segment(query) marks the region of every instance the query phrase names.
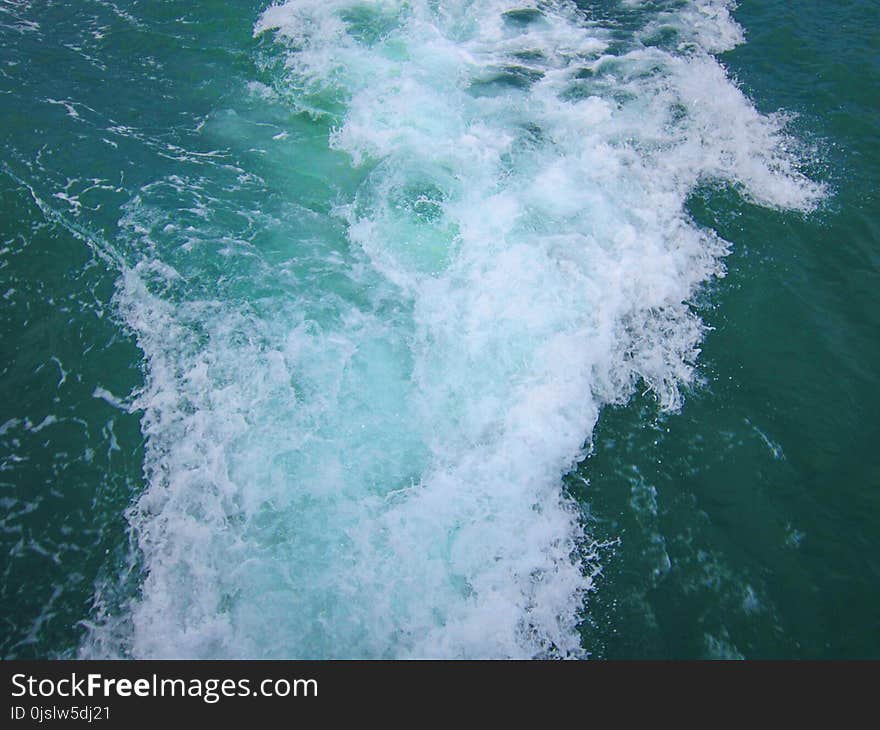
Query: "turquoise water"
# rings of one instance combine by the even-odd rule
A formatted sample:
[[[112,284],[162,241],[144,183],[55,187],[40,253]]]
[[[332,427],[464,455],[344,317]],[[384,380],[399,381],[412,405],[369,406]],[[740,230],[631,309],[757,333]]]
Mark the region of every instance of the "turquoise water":
[[[878,305],[880,6],[874,2],[515,2],[511,0],[218,2],[0,2],[0,293],[3,297],[0,425],[3,657],[876,657],[880,652],[880,464],[876,453],[880,350]]]

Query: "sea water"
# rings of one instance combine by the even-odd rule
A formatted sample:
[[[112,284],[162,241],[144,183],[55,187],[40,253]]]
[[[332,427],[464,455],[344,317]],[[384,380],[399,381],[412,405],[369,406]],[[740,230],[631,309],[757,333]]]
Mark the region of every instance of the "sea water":
[[[722,0],[613,2],[415,0],[161,3],[88,1],[72,4],[6,1],[0,4],[2,120],[3,453],[5,656],[314,658],[863,655],[877,652],[876,620],[867,619],[850,642],[826,619],[840,580],[876,609],[878,516],[876,455],[844,472],[839,464],[857,432],[866,447],[878,431],[856,414],[876,397],[877,198],[859,180],[878,168],[869,139],[878,129],[877,110],[838,73],[815,85],[829,51],[795,53],[801,38],[816,43],[827,8],[741,7]],[[845,52],[871,57],[872,2],[838,10],[860,42]],[[820,420],[825,411],[849,414],[839,429]],[[852,347],[846,370],[827,357]],[[863,92],[878,91],[875,57]],[[763,38],[763,49],[749,54],[751,33]]]

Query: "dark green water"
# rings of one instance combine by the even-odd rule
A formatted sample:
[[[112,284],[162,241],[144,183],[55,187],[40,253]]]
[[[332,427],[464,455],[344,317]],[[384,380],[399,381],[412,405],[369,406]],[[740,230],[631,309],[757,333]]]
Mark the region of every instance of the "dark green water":
[[[597,658],[876,657],[880,654],[880,205],[880,3],[741,2],[733,14],[746,42],[720,41],[730,22],[691,38],[703,17],[691,3],[584,2],[556,22],[507,3],[450,4],[442,22],[396,3],[306,4],[313,19],[342,18],[352,42],[331,34],[287,38],[253,34],[265,2],[26,2],[0,1],[0,294],[3,298],[0,392],[0,596],[2,656],[530,656],[583,651]],[[745,100],[706,117],[703,110],[738,87],[764,117],[784,111],[787,136],[766,138],[791,147],[792,168],[763,179],[763,120],[715,150],[712,137],[752,109]],[[693,231],[713,231],[730,244],[723,278],[696,252],[715,239],[678,228],[677,195]],[[785,191],[808,185],[798,174],[826,187],[816,207]],[[678,308],[683,300],[707,327],[699,344]],[[592,431],[591,455],[560,480]],[[444,44],[425,42],[430,22],[443,29]],[[668,118],[638,106],[651,93]],[[596,140],[576,125],[595,112]],[[595,321],[620,290],[631,298]],[[605,42],[603,51],[577,45],[580,35]],[[692,378],[688,342],[701,348]],[[627,225],[636,232],[629,244],[614,237]],[[585,102],[573,121],[565,104]]]
[[[608,657],[704,657],[706,636],[718,641],[720,651],[749,657],[876,657],[880,651],[880,484],[877,367],[880,357],[878,290],[880,207],[875,181],[880,173],[880,69],[878,55],[880,8],[876,3],[742,3],[736,15],[747,31],[748,41],[723,59],[760,108],[796,111],[795,129],[822,149],[818,176],[830,182],[833,193],[819,214],[806,218],[774,214],[716,195],[701,195],[692,200],[693,215],[735,243],[726,277],[705,299],[701,315],[715,329],[707,335],[700,368],[707,386],[691,396],[681,414],[657,419],[650,404],[642,400],[603,416],[597,436],[597,454],[581,471],[592,483],[587,498],[604,534],[623,536],[606,572],[607,588],[594,597],[603,607],[593,632]]]

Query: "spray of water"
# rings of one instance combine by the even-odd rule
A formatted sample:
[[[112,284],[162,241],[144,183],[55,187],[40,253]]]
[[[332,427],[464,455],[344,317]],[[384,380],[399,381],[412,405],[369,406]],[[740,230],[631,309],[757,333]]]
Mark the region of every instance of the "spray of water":
[[[259,185],[240,173],[228,173],[236,203],[196,180],[160,179],[131,202],[122,226],[135,256],[120,279],[116,305],[145,353],[147,385],[137,398],[146,442],[147,489],[129,512],[144,580],[121,618],[101,615],[83,648],[83,655],[124,654],[142,657],[583,657],[578,628],[597,561],[576,506],[563,492],[562,477],[583,457],[602,406],[625,401],[636,387],[651,388],[666,409],[679,407],[682,386],[691,382],[703,326],[687,304],[703,283],[720,274],[728,244],[689,219],[685,203],[697,185],[718,181],[761,205],[808,210],[823,192],[799,172],[780,117],[759,114],[713,55],[743,41],[726,1],[622,3],[615,24],[569,2],[494,0],[295,0],[266,9],[254,31],[279,57],[271,84],[250,91],[300,111],[301,128],[277,136],[290,152],[278,162],[321,201],[312,206],[259,202]]]

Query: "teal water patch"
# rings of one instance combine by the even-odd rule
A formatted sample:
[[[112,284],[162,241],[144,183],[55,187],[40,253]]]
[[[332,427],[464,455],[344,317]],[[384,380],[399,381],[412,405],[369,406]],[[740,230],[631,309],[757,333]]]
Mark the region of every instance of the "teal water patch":
[[[720,387],[719,311],[743,324],[734,294],[755,278],[737,266],[741,253],[774,239],[741,221],[765,218],[809,230],[827,212],[811,212],[840,181],[813,163],[809,129],[776,109],[802,109],[801,100],[750,83],[746,61],[737,86],[728,66],[748,47],[727,3],[388,2],[84,4],[80,7],[4,6],[3,92],[17,101],[4,112],[4,144],[11,264],[3,272],[35,282],[8,321],[10,338],[31,332],[38,287],[69,292],[80,303],[62,324],[44,313],[47,336],[25,349],[67,372],[71,356],[83,383],[78,396],[46,381],[29,396],[10,397],[9,423],[31,438],[3,444],[18,460],[8,490],[34,514],[9,511],[10,568],[4,588],[29,597],[9,614],[8,655],[253,657],[720,656],[817,653],[819,644],[797,639],[810,621],[795,608],[811,588],[799,559],[815,531],[810,522],[732,487],[711,466],[725,452],[796,481],[791,445],[740,390]],[[789,546],[773,558],[774,571],[794,577],[789,602],[774,599],[772,582],[736,546],[755,543],[748,523],[732,516],[753,510],[771,545],[777,520]],[[51,397],[90,426],[80,445],[70,433],[38,441],[58,425],[42,415]],[[73,546],[69,555],[21,558],[38,529]],[[90,468],[39,477],[49,456],[65,464],[91,452]],[[54,353],[51,332],[78,329],[71,353]],[[40,590],[27,587],[38,560],[55,561]],[[699,498],[711,495],[732,505],[725,524]],[[659,476],[620,445],[675,467]],[[680,477],[683,463],[706,479],[702,493]],[[69,512],[83,515],[62,534],[51,516]],[[713,397],[736,400],[723,415],[710,410]],[[84,527],[86,514],[96,515],[97,538]],[[39,382],[22,364],[18,382]]]
[[[729,192],[704,190],[689,203],[693,216],[736,244],[727,260],[728,275],[701,304],[701,316],[711,326],[701,356],[705,387],[690,395],[680,416],[660,418],[645,400],[606,414],[597,429],[595,456],[584,465],[575,486],[591,503],[596,534],[622,537],[615,554],[604,561],[604,582],[590,600],[594,620],[585,640],[605,657],[876,657],[880,651],[878,562],[880,473],[875,452],[878,344],[877,291],[880,204],[871,181],[880,173],[880,155],[874,142],[880,123],[875,103],[880,79],[876,40],[859,30],[876,27],[879,9],[872,3],[741,3],[736,14],[747,31],[747,42],[721,58],[763,111],[781,107],[800,114],[790,122],[803,142],[823,150],[812,171],[827,180],[834,191],[821,213],[807,217],[781,214],[742,204]],[[651,510],[633,496],[648,491],[656,495]]]

